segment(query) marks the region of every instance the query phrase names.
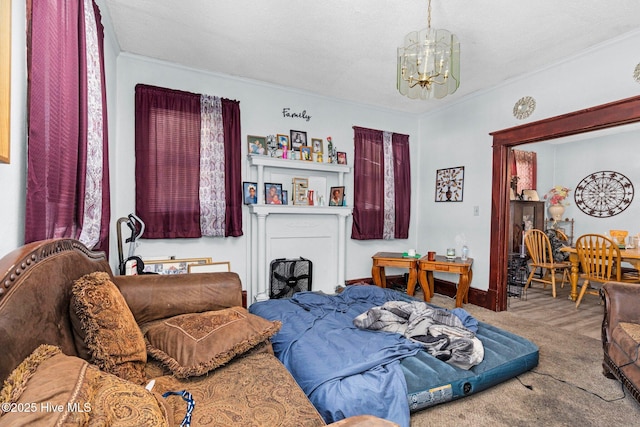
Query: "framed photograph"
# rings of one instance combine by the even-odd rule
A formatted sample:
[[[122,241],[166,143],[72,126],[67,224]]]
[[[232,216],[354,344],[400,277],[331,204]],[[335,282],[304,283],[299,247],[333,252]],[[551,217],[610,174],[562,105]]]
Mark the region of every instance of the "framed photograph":
[[[285,150],[286,148],[287,152],[291,147],[290,148],[289,136],[287,135],[281,134],[277,134],[277,138],[278,148],[280,150]]]
[[[308,178],[293,178],[293,191],[292,200],[294,205],[308,205],[307,193],[309,186]]]
[[[528,189],[526,189],[522,191],[522,199],[525,201],[540,201],[539,196],[536,190]]]
[[[144,272],[160,274],[185,274],[189,272],[189,265],[196,265],[212,263],[212,258],[208,257],[206,258],[174,259],[168,259],[148,260],[144,261]]]
[[[261,155],[267,155],[268,151],[267,142],[266,137],[261,136],[247,135],[248,150],[248,154]]]
[[[343,206],[344,202],[344,193],[345,187],[343,186],[339,186],[335,187],[331,187],[330,191],[330,195],[329,206]]]
[[[288,205],[288,191],[286,190],[282,190],[282,204],[284,205]]]
[[[311,161],[312,159],[311,147],[306,146],[302,146],[300,149],[301,160],[306,161]]]
[[[337,152],[337,163],[339,164],[346,165],[347,163],[347,156],[346,152]]]
[[[316,153],[323,152],[323,140],[321,139],[316,138],[312,138],[312,145],[313,153]]]
[[[199,264],[192,264],[188,265],[188,273],[197,273],[220,272],[231,272],[230,266],[230,262],[225,261],[223,262],[215,262]]]
[[[273,204],[282,205],[282,184],[272,183],[265,183],[265,204]]]
[[[307,133],[302,131],[290,130],[290,139],[291,149],[299,151],[302,146],[307,146]]]
[[[243,182],[243,196],[244,204],[250,205],[251,204],[257,204],[257,182]]]
[[[450,168],[437,170],[436,175],[436,187],[435,202],[463,202],[464,166]]]

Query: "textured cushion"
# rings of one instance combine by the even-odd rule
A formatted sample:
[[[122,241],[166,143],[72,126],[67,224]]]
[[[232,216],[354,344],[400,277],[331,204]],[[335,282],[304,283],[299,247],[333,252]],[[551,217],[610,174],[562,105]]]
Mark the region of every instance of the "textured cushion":
[[[179,379],[172,375],[157,378],[154,389],[158,393],[173,390],[188,390],[192,395],[196,403],[192,416],[192,425],[202,427],[217,426],[304,427],[324,426],[325,422],[285,367],[276,357],[270,354],[260,353],[237,357],[233,361],[205,375],[186,379]],[[174,425],[178,425],[182,420],[185,410],[185,403],[180,396],[171,396],[166,399],[174,414]]]
[[[145,384],[144,367],[147,360],[146,349],[143,335],[123,297],[106,272],[97,272],[86,275],[75,281],[72,289],[71,308],[71,317],[78,354],[105,371],[137,384]]]
[[[249,313],[243,307],[235,307],[221,310],[175,316],[155,324],[146,331],[147,352],[162,363],[178,378],[202,375],[226,363],[236,356],[242,354],[268,339],[280,329],[281,323],[277,321],[273,322]]]
[[[7,379],[0,393],[1,407],[0,426],[29,425],[56,425],[67,426],[90,425],[129,426],[168,426],[174,417],[172,411],[163,398],[146,390],[141,386],[130,383],[110,374],[102,372],[95,366],[77,357],[64,355],[58,347],[47,345],[41,345],[14,370]]]

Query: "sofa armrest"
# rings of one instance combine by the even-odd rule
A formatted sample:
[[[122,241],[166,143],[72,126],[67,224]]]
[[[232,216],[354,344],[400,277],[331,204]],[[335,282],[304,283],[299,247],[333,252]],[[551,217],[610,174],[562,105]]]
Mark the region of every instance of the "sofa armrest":
[[[604,323],[609,331],[613,330],[620,322],[636,323],[640,323],[640,310],[637,309],[640,305],[640,284],[613,282],[608,282],[602,287],[605,300],[605,314]]]
[[[218,272],[216,273],[182,274],[172,275],[157,275],[149,274],[133,276],[114,276],[114,282],[123,295],[137,322],[141,325],[151,321],[183,314],[217,310],[242,305],[242,287],[241,282],[237,274],[232,272]]]

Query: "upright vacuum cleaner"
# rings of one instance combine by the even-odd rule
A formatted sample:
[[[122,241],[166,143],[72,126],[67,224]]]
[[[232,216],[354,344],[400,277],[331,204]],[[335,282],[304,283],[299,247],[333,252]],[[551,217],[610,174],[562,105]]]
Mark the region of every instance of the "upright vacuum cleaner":
[[[144,222],[140,218],[133,214],[130,214],[126,217],[118,218],[117,225],[118,255],[119,255],[119,275],[126,275],[126,270],[127,262],[131,260],[135,260],[137,274],[144,274],[144,264],[141,258],[134,255],[137,244],[136,242],[144,232],[145,226]],[[131,236],[124,241],[129,244],[127,259],[124,259],[123,255],[122,232],[122,223],[126,223],[131,232]]]

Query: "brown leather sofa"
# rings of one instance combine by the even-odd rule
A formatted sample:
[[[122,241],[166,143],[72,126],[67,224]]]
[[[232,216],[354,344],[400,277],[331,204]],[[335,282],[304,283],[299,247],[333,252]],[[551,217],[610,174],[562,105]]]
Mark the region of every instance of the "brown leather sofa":
[[[625,386],[636,400],[640,403],[640,285],[636,284],[616,282],[609,282],[602,287],[605,304],[605,312],[602,327],[602,340],[604,353],[603,372],[606,377],[618,379]]]
[[[153,321],[187,313],[198,313],[242,305],[242,286],[236,273],[210,273],[175,275],[114,276],[104,253],[91,251],[79,242],[71,239],[54,239],[28,244],[19,248],[0,259],[0,347],[0,379],[7,385],[7,378],[40,344],[50,344],[59,347],[64,355],[78,356],[70,314],[71,287],[74,281],[91,272],[107,272],[123,296],[139,326]],[[213,425],[310,426],[326,424],[291,376],[274,355],[269,342],[259,350],[238,356],[223,366],[196,378],[178,379],[148,358],[145,377],[171,390],[188,390],[193,396],[195,403],[191,426]],[[333,423],[342,426],[391,426],[396,424],[365,415]],[[168,425],[179,425],[185,413],[183,402],[178,397],[171,412],[167,412]]]

